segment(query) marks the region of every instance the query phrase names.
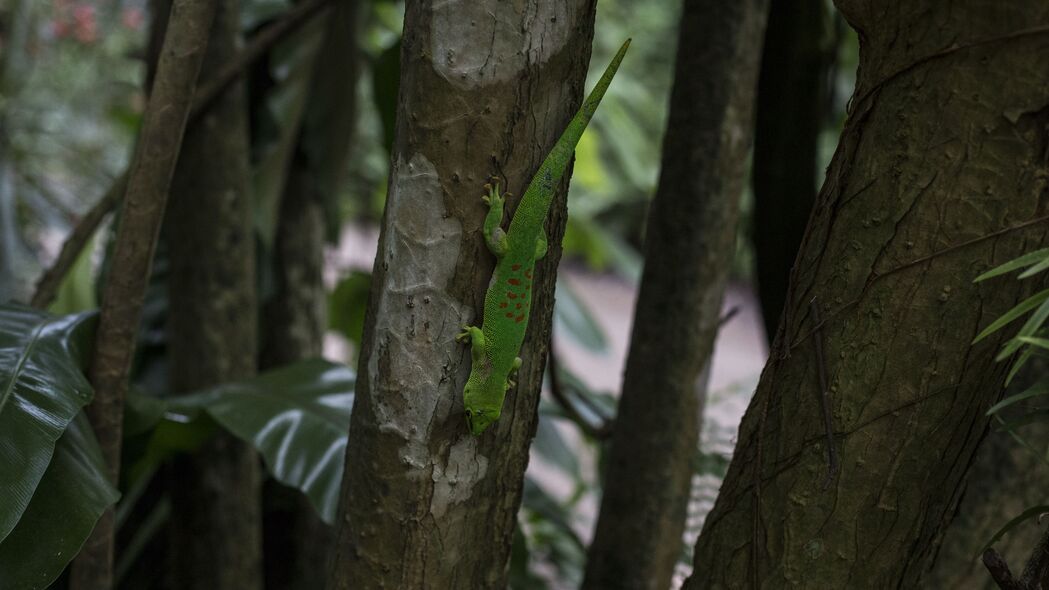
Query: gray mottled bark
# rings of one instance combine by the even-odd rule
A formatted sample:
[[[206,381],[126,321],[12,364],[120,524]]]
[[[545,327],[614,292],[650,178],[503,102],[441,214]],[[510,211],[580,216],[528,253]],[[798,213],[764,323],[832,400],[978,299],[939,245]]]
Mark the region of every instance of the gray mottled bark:
[[[553,286],[565,220],[564,190],[559,191],[548,226],[552,249],[537,267],[534,305],[517,386],[509,395],[501,419],[480,438],[467,433],[461,393],[469,368],[469,350],[454,340],[462,325],[476,321],[495,261],[482,240],[481,225],[486,209],[481,199],[482,185],[491,174],[506,178],[510,191],[518,196],[581,102],[593,28],[594,0],[510,2],[488,0],[473,2],[408,2],[404,29],[397,129],[388,195],[365,330],[338,525],[337,553],[329,588],[505,588],[508,561],[530,441],[536,429],[536,409],[551,318]]]
[[[765,0],[728,0],[724,2],[685,2],[681,19],[676,68],[658,190],[649,212],[644,250],[645,260],[619,407],[605,477],[604,493],[594,539],[589,551],[584,589],[668,589],[680,554],[699,434],[704,389],[696,383],[712,352],[728,270],[735,249],[736,225],[751,139],[756,81],[767,6]]]
[[[169,280],[169,344],[172,390],[185,392],[249,376],[256,372],[257,318],[254,239],[251,223],[252,215],[246,101],[243,84],[234,84],[187,134],[172,186],[166,235],[171,265]],[[177,459],[168,474],[172,503],[168,583],[179,590],[206,589],[254,590],[261,587],[260,465],[253,450],[225,432],[206,444],[199,453]],[[210,79],[236,52],[239,41],[238,0],[222,0],[209,43],[201,79]]]
[[[1005,367],[993,361],[1001,336],[969,346],[980,330],[1036,287],[1008,278],[974,285],[971,280],[982,271],[1046,243],[1047,237],[1049,85],[1049,7],[1039,0],[938,2],[839,0],[838,6],[860,37],[860,66],[849,118],[815,207],[792,277],[785,316],[755,395],[740,427],[739,442],[716,504],[697,543],[690,588],[789,587],[917,587],[944,526],[956,510],[960,487],[986,427],[985,411],[1000,393]],[[820,364],[828,374],[834,441],[841,464],[823,489],[830,470],[819,395]],[[824,322],[813,322],[810,304],[814,297]],[[821,338],[825,355],[819,360],[813,338]]]

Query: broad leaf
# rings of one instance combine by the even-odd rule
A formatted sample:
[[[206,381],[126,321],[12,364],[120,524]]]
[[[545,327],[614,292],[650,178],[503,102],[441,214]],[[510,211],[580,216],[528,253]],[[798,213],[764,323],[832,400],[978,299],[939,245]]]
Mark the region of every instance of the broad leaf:
[[[325,522],[333,523],[335,518],[355,387],[355,373],[348,367],[317,359],[305,361],[271,371],[246,381],[226,384],[189,396],[177,398],[178,405],[202,408],[217,422],[236,436],[253,445],[261,454],[271,474],[280,482],[304,492]]]
[[[47,588],[79,551],[105,509],[117,501],[119,494],[107,480],[101,453],[89,423],[83,414],[79,414],[70,424],[58,442],[52,459],[32,499],[17,525],[0,545],[0,589],[33,590]]]
[[[52,458],[56,443],[70,422],[91,399],[94,393],[81,369],[93,322],[88,314],[55,317],[21,306],[0,304],[0,541],[7,537],[26,509]]]

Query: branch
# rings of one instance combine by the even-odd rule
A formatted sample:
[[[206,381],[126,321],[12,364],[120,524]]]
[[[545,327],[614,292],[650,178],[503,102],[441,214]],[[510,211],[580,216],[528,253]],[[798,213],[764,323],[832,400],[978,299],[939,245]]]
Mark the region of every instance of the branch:
[[[87,410],[100,445],[110,481],[116,483],[119,477],[124,403],[139,324],[154,252],[163,218],[170,185],[193,101],[194,91],[218,5],[214,0],[175,0],[150,99],[144,114],[136,150],[128,176],[126,193],[112,256],[112,265],[104,287],[89,376],[96,395]],[[74,563],[70,583],[73,590],[105,590],[112,587],[115,526],[113,511],[111,507],[103,515]]]
[[[988,548],[983,554],[982,559],[985,566],[1000,589],[1005,590],[1025,590],[1013,577],[1008,565],[998,552],[992,548]]]
[[[602,417],[602,423],[597,426],[590,423],[576,408],[565,392],[559,374],[559,364],[554,349],[552,337],[548,349],[550,384],[551,394],[570,420],[578,425],[588,436],[600,440],[607,440],[612,435],[612,421],[602,415],[597,408],[589,403],[585,396],[578,396],[584,400],[595,414]]]
[[[822,485],[823,490],[827,489],[837,474],[839,463],[838,459],[829,400],[829,387],[822,335],[817,326],[814,340],[817,359],[817,365],[820,388],[819,399],[822,411],[828,451],[828,471]],[[815,296],[810,302],[811,313],[813,322],[819,324],[819,307]]]
[[[254,64],[268,53],[271,49],[315,15],[332,0],[310,0],[291,8],[285,16],[256,34],[243,49],[212,78],[196,91],[189,114],[188,124],[193,125],[204,115],[221,95]],[[53,302],[62,283],[71,268],[108,213],[114,210],[123,198],[128,179],[126,172],[115,180],[108,190],[89,212],[82,217],[66,239],[57,258],[38,280],[35,292],[30,303],[34,308],[45,309]]]
[[[1049,573],[1049,528],[1047,528],[1030,556],[1025,568],[1021,576],[1020,584],[1028,588],[1041,588],[1045,587],[1046,578]]]

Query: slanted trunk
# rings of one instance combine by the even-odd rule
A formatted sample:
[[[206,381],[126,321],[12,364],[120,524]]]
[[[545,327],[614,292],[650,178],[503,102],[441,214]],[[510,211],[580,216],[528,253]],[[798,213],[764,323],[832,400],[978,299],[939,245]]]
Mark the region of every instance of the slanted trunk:
[[[486,178],[498,174],[518,196],[581,102],[593,31],[594,0],[555,2],[506,2],[499,0],[448,3],[431,1],[408,2],[405,20],[397,127],[387,201],[364,335],[338,523],[337,552],[329,588],[505,588],[508,562],[530,442],[536,427],[536,410],[551,319],[553,286],[565,221],[565,180],[561,183],[547,227],[552,249],[537,266],[532,314],[517,386],[508,397],[500,419],[479,438],[467,432],[461,393],[469,370],[470,350],[454,340],[462,325],[478,321],[495,261],[482,240],[481,227],[486,210],[481,198]]]
[[[985,411],[999,395],[1006,366],[993,360],[1004,334],[970,347],[976,333],[1036,287],[1008,277],[973,285],[978,273],[1047,242],[1047,179],[1049,55],[1049,14],[1040,0],[939,2],[929,0],[879,3],[839,0],[838,6],[860,35],[860,68],[848,121],[819,197],[792,276],[783,324],[739,433],[739,443],[717,501],[697,543],[690,588],[747,587],[849,587],[860,581],[868,587],[917,587],[942,530],[956,510],[962,482],[985,430]],[[840,466],[831,470],[820,403],[819,366],[828,374],[832,435]],[[816,353],[815,339],[822,339],[823,356]]]
[[[767,2],[763,0],[729,0],[725,2],[686,2],[681,19],[675,78],[664,145],[659,186],[648,217],[644,251],[645,261],[622,391],[609,457],[599,518],[589,554],[584,589],[667,589],[682,551],[682,540],[698,442],[704,386],[698,377],[710,359],[718,324],[722,297],[735,245],[737,219],[751,137],[754,97]]]
[[[242,83],[234,84],[187,134],[173,184],[166,235],[171,267],[169,278],[169,351],[172,389],[181,393],[253,375],[256,367],[257,319],[254,234],[252,230],[246,100]],[[199,453],[177,459],[169,471],[173,515],[170,521],[169,584],[180,590],[204,589],[255,590],[261,587],[260,475],[258,458],[252,449],[224,432],[206,444]],[[211,34],[201,76],[204,82],[234,55],[239,42],[238,0],[222,0]]]

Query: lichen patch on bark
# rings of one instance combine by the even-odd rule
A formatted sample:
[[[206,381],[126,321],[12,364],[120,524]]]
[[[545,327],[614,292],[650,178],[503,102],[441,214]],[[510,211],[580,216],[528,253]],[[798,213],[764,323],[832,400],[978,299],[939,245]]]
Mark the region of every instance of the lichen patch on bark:
[[[577,12],[564,2],[537,2],[522,8],[520,1],[500,3],[494,11],[490,4],[473,0],[447,0],[432,7],[432,29],[449,33],[431,36],[431,48],[434,66],[443,77],[463,88],[470,88],[507,80],[517,76],[527,67],[544,63],[560,50],[571,36],[567,33],[577,26],[574,16]],[[520,26],[522,10],[531,12],[528,17],[532,24],[524,27]]]
[[[408,162],[396,160],[387,206],[389,218],[394,220],[379,251],[387,271],[382,275],[384,296],[377,302],[381,309],[377,316],[376,333],[384,353],[372,356],[369,393],[383,431],[401,438],[404,442],[399,454],[401,461],[424,476],[430,473],[429,428],[419,429],[420,424],[432,425],[431,418],[440,421],[450,413],[457,396],[450,390],[454,383],[433,369],[427,361],[435,348],[448,350],[461,324],[471,318],[473,309],[448,295],[446,286],[453,278],[462,238],[460,221],[446,213],[437,171],[427,157],[417,153]],[[378,367],[380,359],[396,367],[391,381],[384,381]],[[387,313],[398,306],[410,309],[410,313]],[[461,322],[449,323],[448,317],[462,318]]]

